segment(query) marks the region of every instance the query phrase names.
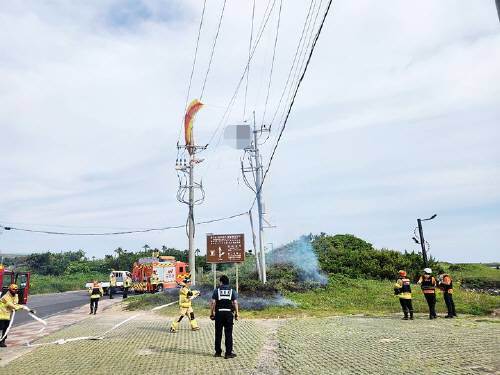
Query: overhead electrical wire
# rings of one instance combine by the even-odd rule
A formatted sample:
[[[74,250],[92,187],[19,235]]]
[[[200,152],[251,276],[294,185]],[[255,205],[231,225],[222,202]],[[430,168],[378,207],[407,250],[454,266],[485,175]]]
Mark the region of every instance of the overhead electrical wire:
[[[191,87],[195,69],[196,64],[200,38],[203,24],[207,0],[204,0],[202,12],[199,26],[198,30],[193,61],[188,87],[185,103],[185,109],[187,108],[190,96]]]
[[[224,0],[222,8],[216,33],[213,43],[209,61],[207,69],[203,83],[200,95],[200,102],[203,97],[208,77],[211,67],[219,34],[223,18],[227,0]]]
[[[273,160],[282,137],[285,129],[298,92],[300,88],[302,82],[308,69],[310,63],[317,43],[323,29],[325,22],[330,10],[333,0],[329,0],[328,4],[323,15],[323,17],[319,27],[316,33],[304,68],[299,79],[290,103],[284,120],[279,133],[277,140],[275,144],[261,182],[258,188],[258,192],[261,191],[271,166]],[[251,206],[250,209],[251,210],[255,204],[257,198],[255,197]]]
[[[186,111],[189,101],[192,83],[193,78],[196,65],[197,58],[201,33],[203,24],[206,7],[207,0],[204,0],[200,22],[198,29],[198,33],[195,46],[195,50],[193,60],[189,81],[184,108],[184,112]],[[178,140],[179,144],[182,132],[184,126],[184,114],[183,112],[181,121],[181,125],[179,129]],[[178,148],[177,153],[177,160],[185,155],[186,150],[184,148],[181,156]]]
[[[277,106],[275,111],[270,122],[270,126],[272,126],[280,109],[286,92],[289,85],[289,83],[291,87],[291,82],[290,80],[292,76],[292,72],[293,72],[296,65],[298,56],[301,52],[302,41],[303,41],[310,16],[312,7],[314,0],[311,0],[307,14],[303,26],[300,38],[292,61],[292,65],[290,67],[286,81]]]
[[[231,98],[228,103],[224,112],[219,122],[208,143],[210,145],[221,127],[225,122],[227,117],[228,117],[232,107],[233,106],[242,83],[246,75],[249,65],[253,57],[270,18],[270,16],[275,6],[277,0],[273,0],[271,8],[269,10],[269,4],[272,2],[269,0],[265,11],[264,16],[258,31],[256,41],[253,47],[250,59],[247,62],[239,79],[235,89]],[[219,145],[222,137],[222,134],[217,143],[216,147]]]
[[[246,78],[246,83],[244,101],[243,116],[243,120],[245,119],[246,113],[247,100],[248,88],[250,72],[250,65],[251,53],[253,37],[254,22],[255,12],[255,0],[253,2],[252,14],[251,23],[251,30],[249,44],[248,57],[248,61],[249,67],[247,71]]]
[[[20,228],[12,226],[8,226],[0,225],[0,228],[9,231],[17,231],[33,233],[46,234],[53,235],[76,236],[102,236],[121,235],[139,233],[144,233],[158,231],[167,231],[165,230],[184,228],[185,224],[180,225],[155,228],[140,229],[126,231],[108,232],[98,232],[94,233],[90,232],[68,232],[50,231],[40,230],[25,228]],[[208,224],[221,221],[233,219],[248,214],[248,210],[244,212],[240,213],[229,216],[218,218],[201,221],[196,223],[198,225]]]
[[[281,18],[283,0],[281,0],[279,8],[277,21],[276,32],[274,41],[273,52],[270,70],[266,96],[263,113],[262,117],[261,126],[264,126],[265,117],[268,103],[270,94],[272,79],[273,73],[276,54],[278,38],[279,34]]]
[[[297,83],[300,73],[303,69],[305,61],[307,55],[307,51],[310,47],[316,26],[318,17],[320,13],[321,7],[323,0],[321,0],[318,4],[317,10],[314,9],[316,5],[313,5],[313,12],[311,13],[316,13],[313,22],[312,19],[312,14],[309,20],[306,32],[305,34],[303,47],[298,59],[297,64],[295,68],[294,76],[288,90],[287,101],[286,99],[285,103],[289,103],[293,90]],[[286,105],[280,118],[282,119],[286,112]],[[309,34],[309,37],[306,36]]]

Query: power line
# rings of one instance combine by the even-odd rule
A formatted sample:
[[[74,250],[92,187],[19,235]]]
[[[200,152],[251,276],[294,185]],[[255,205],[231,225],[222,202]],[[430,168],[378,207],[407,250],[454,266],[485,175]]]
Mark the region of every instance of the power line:
[[[316,11],[315,10],[315,5],[313,5],[311,16],[309,20],[304,39],[304,44],[301,52],[300,52],[296,67],[295,68],[294,77],[290,86],[288,92],[286,103],[289,103],[293,90],[299,77],[304,65],[306,56],[307,56],[307,51],[310,47],[316,26],[317,21],[321,8],[323,0],[318,3],[318,7]],[[282,119],[286,112],[286,106],[284,107],[282,117]],[[313,21],[312,15],[315,12],[316,14]],[[309,34],[309,37],[306,35]]]
[[[7,226],[0,225],[0,228],[6,230],[19,231],[33,233],[56,235],[73,236],[102,236],[121,235],[139,233],[144,233],[158,231],[167,231],[165,230],[184,228],[185,224],[180,225],[155,228],[151,228],[134,230],[113,232],[88,233],[78,232],[68,232],[50,231],[38,230],[26,228],[22,228]],[[233,219],[248,214],[248,210],[244,212],[240,213],[229,216],[213,219],[202,221],[196,223],[197,225],[208,224],[221,221]]]
[[[192,67],[189,82],[186,98],[185,105],[185,110],[187,107],[189,100],[191,87],[197,59],[197,55],[198,51],[202,27],[205,13],[206,5],[207,0],[204,0],[202,12],[199,26],[194,55]]]
[[[267,107],[269,98],[272,80],[273,70],[274,68],[275,58],[279,33],[281,17],[282,8],[283,0],[281,0],[280,3],[277,23],[276,32],[273,49],[273,53],[272,58],[268,84],[267,91],[264,108],[262,118],[261,126],[265,125],[264,124]]]
[[[245,118],[246,113],[247,97],[249,80],[250,70],[251,49],[252,45],[253,37],[254,22],[255,10],[255,0],[253,2],[252,14],[251,23],[251,29],[249,45],[248,57],[248,61],[249,67],[247,71],[246,78],[246,83],[244,100],[243,117],[243,121]]]
[[[276,0],[274,0],[270,9],[269,10],[269,4],[272,2],[269,0],[264,15],[258,34],[256,41],[252,50],[251,56],[245,67],[231,98],[219,123],[217,127],[213,133],[208,143],[211,144],[214,138],[218,132],[220,128],[224,123],[226,118],[229,114],[232,106],[233,106],[242,83],[245,77],[247,71],[249,67],[249,63],[252,59],[258,46],[271,14],[275,6]],[[222,138],[222,132],[217,144],[218,145]],[[268,8],[270,13],[267,13]]]
[[[280,108],[283,101],[284,96],[287,90],[289,83],[291,84],[290,79],[294,70],[295,65],[297,61],[298,56],[302,54],[301,45],[303,49],[302,41],[304,38],[306,29],[311,12],[312,7],[314,0],[311,0],[309,7],[299,40],[292,62],[286,81],[277,106],[272,118],[270,122],[271,127],[275,120]],[[294,86],[289,86],[292,87]]]
[[[303,71],[300,77],[296,87],[285,118],[279,134],[278,138],[274,147],[265,172],[263,176],[262,180],[258,189],[259,193],[261,191],[267,175],[269,171],[277,149],[285,129],[292,109],[298,92],[301,84],[304,78],[312,58],[313,53],[327,17],[333,0],[329,0],[329,1],[322,19],[321,23],[315,36]],[[256,198],[255,197],[251,206],[250,211],[256,203]]]
[[[190,75],[187,93],[185,102],[184,111],[186,111],[189,100],[192,83],[193,78],[196,64],[200,38],[203,24],[206,7],[207,0],[204,0],[202,12],[196,41],[192,67]],[[178,140],[179,143],[182,132],[184,125],[184,113],[183,114],[180,127],[179,129]],[[179,159],[179,148],[177,154],[177,159]]]
[[[224,14],[226,3],[227,0],[224,0],[223,6],[221,12],[218,25],[217,30],[212,47],[211,53],[208,66],[203,83],[203,84],[200,96],[200,100],[202,99],[204,92],[209,72],[210,72],[212,62],[215,51],[215,48],[217,43],[220,30]]]

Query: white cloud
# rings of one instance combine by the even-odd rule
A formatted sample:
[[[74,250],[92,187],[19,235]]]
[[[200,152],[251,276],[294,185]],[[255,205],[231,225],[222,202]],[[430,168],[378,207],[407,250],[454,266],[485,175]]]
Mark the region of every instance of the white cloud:
[[[302,87],[264,190],[269,214],[277,228],[266,233],[268,241],[282,244],[305,232],[352,232],[378,245],[394,248],[410,248],[409,237],[416,217],[439,213],[429,230],[429,238],[439,258],[455,260],[499,260],[491,243],[500,218],[493,208],[499,206],[499,133],[500,71],[498,20],[493,4],[488,2],[424,1],[412,4],[366,0],[335,2]],[[201,5],[196,1],[159,1],[125,2],[112,0],[95,2],[6,2],[0,11],[0,147],[2,151],[0,223],[16,222],[99,229],[177,225],[185,222],[186,208],[175,200],[177,180],[173,167]],[[212,137],[247,60],[251,6],[228,2],[204,98],[206,105],[196,120],[196,139],[202,144]],[[196,208],[197,218],[212,218],[246,210],[253,198],[239,176],[239,152],[220,146],[207,151],[196,175],[202,177],[208,195],[205,204]],[[0,249],[10,252],[83,247],[91,255],[101,255],[118,246],[137,248],[143,244],[187,246],[183,229],[170,232],[112,238],[53,237],[6,232],[0,238]],[[285,2],[267,119],[271,118],[286,78],[308,5],[304,2]],[[265,32],[252,64],[245,121],[253,109],[261,119],[274,34]],[[199,95],[222,2],[209,2],[191,96]],[[248,217],[198,228],[197,245],[203,249],[205,231],[249,231]],[[243,121],[242,89],[228,119],[230,124]],[[267,2],[257,1],[255,29],[259,27]],[[262,148],[267,158],[279,129],[275,125],[271,139]],[[469,254],[471,227],[477,228],[474,257]],[[270,19],[269,30],[275,30],[275,19]]]

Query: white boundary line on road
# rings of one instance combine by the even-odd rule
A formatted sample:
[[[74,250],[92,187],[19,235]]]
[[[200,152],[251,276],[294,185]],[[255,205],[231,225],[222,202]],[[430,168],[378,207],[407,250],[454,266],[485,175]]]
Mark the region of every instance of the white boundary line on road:
[[[105,332],[100,336],[84,336],[72,338],[64,339],[59,339],[51,342],[45,343],[33,344],[31,343],[33,340],[25,342],[27,347],[33,347],[53,345],[57,344],[62,345],[71,342],[85,340],[103,340],[107,334],[128,322],[142,315],[153,312],[172,305],[179,302],[178,301],[175,301],[156,307],[146,312],[137,314],[130,317],[116,324],[111,328]],[[38,332],[41,332],[46,328],[44,327]]]

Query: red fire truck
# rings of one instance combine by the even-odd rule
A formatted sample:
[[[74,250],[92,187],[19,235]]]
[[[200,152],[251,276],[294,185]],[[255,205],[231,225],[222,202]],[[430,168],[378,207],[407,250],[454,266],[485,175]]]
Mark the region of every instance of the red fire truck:
[[[177,282],[182,281],[187,275],[189,277],[188,264],[184,262],[178,261],[172,256],[160,256],[156,257],[141,258],[136,262],[134,264],[132,270],[132,278],[133,282],[132,289],[137,293],[142,293],[160,291],[164,289],[177,287]],[[151,284],[150,279],[155,270],[159,280],[159,283],[155,291]]]
[[[0,285],[2,286],[1,295],[6,293],[10,284],[17,284],[19,288],[19,293],[18,295],[20,304],[26,304],[28,300],[30,285],[30,272],[15,272],[7,269],[0,263]]]

